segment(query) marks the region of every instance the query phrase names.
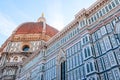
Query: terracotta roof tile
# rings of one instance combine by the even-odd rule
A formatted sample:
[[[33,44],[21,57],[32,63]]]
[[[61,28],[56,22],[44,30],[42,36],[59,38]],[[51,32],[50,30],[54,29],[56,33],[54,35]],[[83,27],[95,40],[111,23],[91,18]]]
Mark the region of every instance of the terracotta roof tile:
[[[41,22],[27,22],[29,23],[25,23],[20,26],[18,26],[20,27],[16,30],[15,35],[20,34],[37,34],[42,33],[43,27],[43,23]],[[46,25],[46,33],[45,34],[51,37],[55,35],[58,31],[58,30],[52,27],[47,24]]]

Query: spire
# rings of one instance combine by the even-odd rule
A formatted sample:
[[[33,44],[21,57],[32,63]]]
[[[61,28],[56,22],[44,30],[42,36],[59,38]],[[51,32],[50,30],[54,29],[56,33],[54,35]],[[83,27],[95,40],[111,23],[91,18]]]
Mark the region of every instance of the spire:
[[[41,22],[46,22],[46,20],[44,16],[44,12],[43,14],[42,12],[41,17],[36,21]]]

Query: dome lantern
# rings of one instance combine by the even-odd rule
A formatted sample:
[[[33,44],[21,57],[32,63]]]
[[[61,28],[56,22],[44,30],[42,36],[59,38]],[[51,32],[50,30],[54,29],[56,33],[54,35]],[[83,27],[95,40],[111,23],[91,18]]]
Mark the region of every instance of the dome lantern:
[[[44,13],[42,13],[40,18],[38,18],[37,22],[46,22],[46,20],[44,16]]]
[[[42,13],[40,19],[39,17],[38,22],[42,22],[43,24],[43,28],[42,32],[45,33],[46,31],[46,20],[44,16],[44,13]]]

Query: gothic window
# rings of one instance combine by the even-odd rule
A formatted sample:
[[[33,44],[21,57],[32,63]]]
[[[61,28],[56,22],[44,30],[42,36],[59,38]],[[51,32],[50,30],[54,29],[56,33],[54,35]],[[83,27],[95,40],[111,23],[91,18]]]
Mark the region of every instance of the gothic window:
[[[83,37],[82,40],[82,45],[85,45],[89,40],[89,35],[87,35]]]
[[[93,63],[91,62],[90,62],[86,64],[87,73],[89,73],[93,71],[94,71]]]
[[[61,63],[61,80],[65,80],[65,73],[66,75],[65,68],[65,61]]]
[[[91,51],[91,46],[90,45],[86,46],[83,50],[84,55],[84,59],[91,57],[92,52]]]

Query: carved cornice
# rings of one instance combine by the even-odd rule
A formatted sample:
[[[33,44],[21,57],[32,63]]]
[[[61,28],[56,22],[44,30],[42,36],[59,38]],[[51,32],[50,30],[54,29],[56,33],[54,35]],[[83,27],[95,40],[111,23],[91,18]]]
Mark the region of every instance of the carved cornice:
[[[18,34],[20,35],[15,35],[12,37],[12,41],[33,41],[42,40],[47,41],[52,37],[47,36],[49,35],[41,34]]]
[[[22,64],[22,62],[6,62],[5,65],[7,67],[12,67],[10,66],[16,67]]]
[[[57,65],[60,65],[60,63],[66,60],[66,55],[63,49],[60,49],[60,50],[57,56]]]
[[[48,46],[55,42],[56,41],[57,41],[62,37],[68,32],[76,26],[73,26],[79,24],[78,21],[79,20],[72,20],[74,21],[70,21],[72,22],[68,24],[64,29],[59,32],[48,41],[47,42],[46,46],[47,45]]]
[[[90,15],[95,12],[99,9],[110,0],[97,0],[96,2],[92,4],[89,8],[86,9],[87,12],[85,13],[88,15]]]

